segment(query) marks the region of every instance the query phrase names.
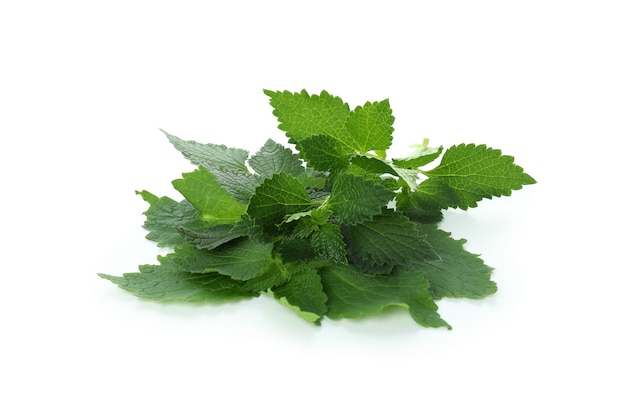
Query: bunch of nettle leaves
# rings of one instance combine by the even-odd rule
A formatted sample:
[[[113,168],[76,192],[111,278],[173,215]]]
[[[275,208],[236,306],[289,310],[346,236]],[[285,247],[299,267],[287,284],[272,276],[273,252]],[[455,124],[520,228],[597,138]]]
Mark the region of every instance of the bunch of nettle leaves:
[[[348,104],[324,91],[318,94],[265,91],[283,130],[298,154],[270,139],[251,158],[246,150],[182,140],[166,133],[172,145],[199,168],[172,182],[174,187],[185,198],[180,202],[144,191],[138,192],[149,205],[144,226],[149,231],[147,238],[174,251],[158,258],[159,265],[140,265],[139,271],[118,277],[104,274],[99,275],[137,296],[161,301],[220,301],[270,295],[311,323],[319,324],[325,315],[332,319],[359,317],[380,312],[388,306],[401,306],[423,327],[451,327],[438,315],[436,301],[444,297],[480,298],[496,292],[496,285],[490,278],[492,269],[477,256],[463,249],[464,240],[456,240],[437,227],[444,209],[475,207],[480,199],[506,195],[536,181],[514,163],[514,159],[484,145],[462,144],[446,149],[429,147],[427,139],[404,158],[386,159],[386,150],[391,146],[394,119],[388,100],[368,103],[350,110]],[[419,169],[441,157],[437,167],[423,171]]]

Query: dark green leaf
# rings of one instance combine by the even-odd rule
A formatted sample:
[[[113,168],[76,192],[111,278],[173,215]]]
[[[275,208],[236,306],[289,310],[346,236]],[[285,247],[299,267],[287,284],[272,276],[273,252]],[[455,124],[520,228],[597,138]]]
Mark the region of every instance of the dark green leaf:
[[[248,151],[235,148],[229,148],[223,145],[207,144],[203,144],[192,141],[186,141],[181,139],[162,130],[174,147],[182,153],[188,160],[197,165],[203,166],[210,170],[216,169],[229,169],[237,171],[248,171],[245,162],[248,157]]]
[[[265,144],[256,154],[251,157],[249,161],[250,167],[254,169],[257,174],[264,178],[268,178],[278,173],[285,173],[297,177],[305,172],[301,161],[298,156],[293,154],[292,151],[286,148],[270,139]]]
[[[437,306],[433,301],[427,282],[424,278],[414,274],[401,274],[393,276],[379,276],[363,274],[353,268],[338,265],[325,267],[319,270],[325,291],[328,296],[328,309],[327,316],[334,319],[345,318],[356,318],[380,312],[390,306],[400,306],[406,309],[416,322],[426,327],[451,327],[437,314]]]
[[[146,237],[149,240],[157,242],[158,246],[162,246],[172,247],[183,244],[185,240],[178,231],[177,227],[199,223],[201,217],[200,212],[185,200],[177,202],[168,197],[158,197],[146,191],[138,191],[137,194],[141,195],[144,200],[150,204],[149,209],[143,214],[147,217],[144,223],[144,228],[149,231]]]
[[[143,265],[138,268],[140,272],[132,273],[126,273],[121,277],[104,274],[99,274],[99,276],[110,281],[138,297],[162,301],[180,301],[191,302],[214,301],[226,301],[234,299],[258,296],[258,293],[245,291],[242,283],[216,273],[195,274],[183,270],[170,259],[161,257],[159,265]]]
[[[482,298],[496,292],[497,288],[496,283],[491,280],[492,268],[486,265],[478,256],[465,250],[463,246],[466,241],[465,239],[456,240],[451,237],[450,233],[437,229],[434,225],[419,225],[420,232],[426,235],[426,238],[440,257],[440,260],[429,260],[420,263],[414,268],[424,275],[430,283],[433,294],[436,299],[444,297],[451,297]]]
[[[247,211],[251,218],[255,220],[260,226],[272,226],[281,223],[287,215],[307,211],[311,206],[312,202],[307,193],[306,188],[295,178],[285,173],[281,173],[265,180],[256,190],[250,201]]]
[[[395,194],[383,186],[361,177],[346,173],[341,173],[337,177],[333,185],[332,192],[328,201],[328,207],[333,213],[338,222],[343,224],[352,225],[366,221],[371,220],[374,215],[380,214],[383,208],[394,198]]]
[[[327,310],[326,302],[328,298],[324,291],[320,277],[314,268],[306,268],[293,273],[290,280],[283,285],[271,290],[277,299],[282,299],[283,303],[289,306],[304,319],[315,324],[319,324],[321,319]]]
[[[176,249],[175,253],[166,255],[182,269],[194,273],[201,273],[216,272],[230,277],[235,280],[242,281],[248,280],[266,271],[275,262],[272,256],[273,244],[260,242],[247,238],[241,238],[210,251],[199,249],[191,245],[185,245]]]

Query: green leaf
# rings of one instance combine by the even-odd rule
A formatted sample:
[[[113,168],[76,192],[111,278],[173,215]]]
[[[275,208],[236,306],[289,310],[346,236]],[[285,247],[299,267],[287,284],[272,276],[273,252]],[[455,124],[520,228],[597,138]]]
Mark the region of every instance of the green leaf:
[[[284,173],[281,173],[265,180],[256,190],[250,201],[247,211],[251,218],[255,220],[260,226],[272,226],[281,223],[285,218],[288,215],[308,210],[312,204],[305,188],[296,178]]]
[[[434,259],[439,258],[430,245],[419,232],[416,225],[400,213],[388,210],[377,216],[372,220],[346,228],[347,238],[351,251],[360,258],[375,265],[392,264],[404,264],[411,263],[417,260]]]
[[[451,327],[437,314],[437,306],[433,300],[426,280],[418,275],[407,273],[391,276],[380,276],[364,274],[359,272],[353,268],[338,265],[321,268],[320,273],[325,291],[328,297],[327,305],[328,309],[327,316],[332,319],[349,318],[357,318],[381,312],[386,308],[392,306],[400,306],[407,310],[413,319],[418,323],[426,327]]]
[[[319,226],[319,229],[312,234],[311,239],[311,244],[316,254],[322,258],[330,260],[334,262],[343,264],[347,263],[346,252],[346,245],[339,225],[331,223],[324,223]]]
[[[248,171],[245,163],[248,157],[248,151],[235,148],[229,148],[223,145],[207,144],[203,144],[193,141],[186,141],[181,139],[162,130],[174,147],[178,150],[189,160],[196,165],[203,166],[210,170],[214,168],[223,169],[229,169],[237,171]]]
[[[486,265],[478,256],[465,250],[463,246],[466,241],[465,239],[456,240],[451,237],[450,233],[437,229],[435,225],[419,225],[420,232],[425,234],[428,241],[440,257],[440,260],[430,260],[419,263],[415,269],[429,281],[433,295],[437,299],[445,297],[462,297],[476,299],[495,293],[497,289],[496,283],[491,280],[492,268]]]
[[[183,226],[177,227],[178,231],[185,241],[200,249],[212,250],[220,246],[237,238],[247,235],[250,231],[251,225],[241,221],[234,224],[223,224],[215,225],[200,231],[189,229]]]
[[[523,185],[534,184],[535,180],[524,172],[522,168],[514,164],[514,157],[502,155],[500,150],[489,148],[484,145],[463,144],[449,148],[445,153],[439,166],[425,173],[429,178],[420,184],[416,196],[420,206],[427,208],[447,208],[451,207],[464,209],[477,206],[477,202],[483,199],[510,195],[513,190],[521,189]]]
[[[416,193],[404,190],[396,196],[396,209],[401,212],[409,218],[414,221],[422,223],[438,223],[444,218],[440,208],[433,208],[421,207]]]
[[[259,175],[264,178],[272,177],[274,174],[283,173],[289,174],[296,177],[304,173],[305,170],[299,157],[293,154],[292,151],[277,143],[269,139],[259,151],[249,159],[249,166]]]
[[[253,174],[249,172],[232,170],[233,169],[214,169],[210,170],[219,184],[227,191],[239,202],[243,204],[248,204],[251,197],[254,193],[255,189],[262,183],[263,178],[258,175]]]
[[[284,284],[289,279],[289,275],[283,266],[278,262],[273,262],[267,270],[256,276],[246,281],[245,280],[244,290],[253,292],[264,291],[271,291],[272,288]]]
[[[144,190],[135,192],[151,205],[144,213],[146,219],[144,223],[144,228],[149,231],[146,238],[157,243],[161,247],[172,247],[185,243],[184,239],[178,231],[178,227],[186,225],[194,225],[200,221],[201,213],[185,200],[177,202],[168,197],[158,197]]]
[[[384,100],[380,102],[367,103],[354,109],[347,121],[347,128],[354,139],[348,145],[351,149],[355,149],[363,154],[369,151],[384,151],[388,149],[392,142],[392,138],[394,117],[388,100]]]
[[[175,254],[166,255],[183,270],[194,273],[200,273],[217,272],[238,281],[248,280],[265,272],[275,262],[272,256],[273,244],[261,242],[247,238],[241,238],[210,251],[199,249],[191,245],[186,245],[176,248]]]
[[[332,192],[327,204],[332,211],[337,221],[343,224],[352,225],[365,221],[371,220],[374,215],[381,213],[382,209],[394,198],[395,194],[383,186],[375,183],[362,177],[353,175],[348,173],[341,173],[337,177],[333,185]]]
[[[392,124],[394,120],[388,100],[373,103],[369,102],[350,111],[349,106],[338,97],[333,96],[324,91],[317,95],[310,95],[303,89],[301,93],[281,92],[264,91],[270,98],[270,104],[274,109],[274,114],[280,123],[279,129],[284,130],[293,143],[297,144],[302,140],[315,136],[329,136],[335,139],[354,153],[364,153],[371,150],[384,151],[391,145],[393,131]]]
[[[138,297],[162,301],[202,302],[207,301],[225,301],[242,298],[257,297],[258,293],[250,292],[243,290],[243,283],[231,279],[218,273],[196,274],[182,270],[169,258],[160,257],[161,265],[139,265],[139,272],[131,273],[126,273],[121,277],[104,274],[99,274],[100,277],[108,280]]]
[[[339,171],[347,168],[349,164],[350,160],[351,151],[347,149],[336,139],[330,136],[324,135],[316,135],[305,139],[299,140],[296,146],[301,156],[307,163],[307,165],[321,171]]]
[[[212,224],[235,223],[246,210],[246,206],[238,201],[218,183],[214,175],[204,167],[200,168],[190,173],[184,173],[182,179],[178,179],[173,181],[174,188],[178,190],[201,214],[202,220]]]
[[[273,92],[265,89],[265,94],[270,97],[270,104],[274,109],[273,113],[280,123],[279,129],[283,130],[293,143],[298,143],[300,140],[319,135],[326,135],[337,139],[343,143],[352,141],[351,135],[346,128],[346,122],[350,113],[349,106],[338,97],[334,97],[323,90],[319,95],[310,95],[303,89],[301,93],[281,92]]]
[[[281,286],[277,287],[272,290],[274,296],[297,313],[302,318],[312,323],[319,324],[321,319],[327,311],[326,303],[328,298],[322,285],[321,278],[313,267],[297,271],[291,275],[291,279]]]

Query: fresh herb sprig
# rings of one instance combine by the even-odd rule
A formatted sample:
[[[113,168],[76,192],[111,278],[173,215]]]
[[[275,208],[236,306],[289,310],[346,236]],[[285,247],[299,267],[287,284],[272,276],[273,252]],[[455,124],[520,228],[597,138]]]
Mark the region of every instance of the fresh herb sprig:
[[[352,110],[343,100],[324,91],[317,95],[266,90],[273,112],[297,153],[270,139],[252,156],[245,150],[183,140],[164,131],[171,144],[198,168],[173,181],[174,188],[185,198],[179,201],[142,191],[136,192],[149,204],[144,225],[149,239],[172,251],[158,258],[158,265],[139,265],[139,271],[117,276],[98,274],[136,296],[155,300],[196,302],[234,300],[268,294],[311,323],[320,324],[323,318],[355,318],[380,312],[390,306],[402,306],[418,324],[428,327],[451,327],[438,314],[436,301],[445,297],[480,299],[497,291],[491,278],[492,268],[463,247],[465,240],[457,240],[436,226],[446,208],[474,208],[481,199],[505,196],[536,181],[515,164],[513,158],[484,145],[462,144],[447,148],[429,146],[428,139],[415,146],[407,157],[387,159],[386,152],[392,143],[394,117],[388,100],[369,102]],[[439,165],[430,169],[423,168],[439,159]]]

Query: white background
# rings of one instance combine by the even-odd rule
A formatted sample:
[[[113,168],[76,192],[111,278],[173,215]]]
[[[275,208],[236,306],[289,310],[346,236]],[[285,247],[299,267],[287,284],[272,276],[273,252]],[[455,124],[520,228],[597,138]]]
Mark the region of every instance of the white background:
[[[625,298],[622,144],[626,138],[626,14],[618,1],[430,2],[375,1],[258,2],[62,1],[5,1],[0,7],[0,150],[2,271],[0,275],[0,416],[276,415],[480,415],[485,416],[626,415],[624,341]],[[135,189],[179,198],[169,182],[192,168],[157,129],[164,129],[184,139],[225,144],[255,151],[270,137],[285,144],[263,89],[319,92],[323,88],[354,106],[389,97],[396,119],[392,154],[401,155],[409,145],[427,136],[433,145],[482,142],[513,156],[538,182],[506,198],[484,201],[475,210],[448,212],[442,225],[494,268],[500,292],[484,301],[443,300],[439,310],[454,330],[420,328],[402,311],[359,320],[325,321],[321,327],[311,326],[268,297],[221,305],[162,304],[138,299],[96,276],[135,271],[139,263],[154,263],[159,250],[144,238],[142,212],[147,208]]]

